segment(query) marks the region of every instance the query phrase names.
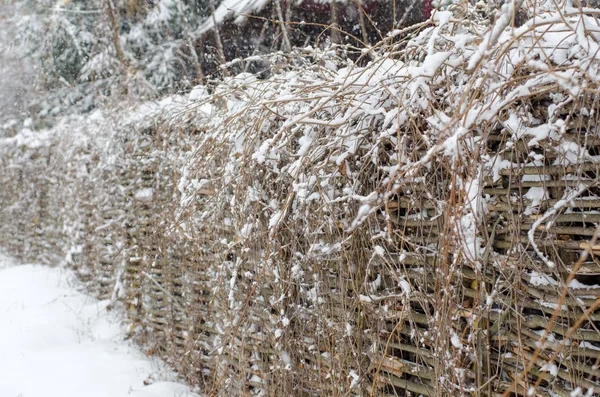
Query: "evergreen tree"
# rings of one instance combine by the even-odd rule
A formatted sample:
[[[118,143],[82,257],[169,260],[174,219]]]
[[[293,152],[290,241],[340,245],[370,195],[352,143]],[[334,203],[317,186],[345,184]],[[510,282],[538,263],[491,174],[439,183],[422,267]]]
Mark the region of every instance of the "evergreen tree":
[[[8,20],[15,26],[16,42],[21,54],[36,68],[40,93],[32,107],[41,117],[69,112],[89,111],[110,98],[151,98],[189,88],[203,81],[206,73],[214,78],[218,63],[270,51],[289,51],[291,47],[325,42],[328,36],[332,41],[357,45],[373,43],[399,25],[419,21],[427,17],[430,0],[398,0],[392,4],[389,0],[348,0],[334,3],[327,0],[270,0],[225,0],[220,4],[211,0],[60,0],[13,0],[12,9],[18,12]],[[395,13],[390,11],[395,3]]]

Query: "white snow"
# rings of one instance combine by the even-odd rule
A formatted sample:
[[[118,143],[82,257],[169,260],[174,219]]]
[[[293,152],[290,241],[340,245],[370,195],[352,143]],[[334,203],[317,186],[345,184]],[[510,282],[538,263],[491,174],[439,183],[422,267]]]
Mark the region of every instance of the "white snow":
[[[600,287],[600,285],[594,284],[596,285],[587,285],[582,283],[577,280],[573,279],[569,284],[569,288],[574,289],[584,289],[588,290],[593,289],[599,289]]]
[[[400,282],[400,286],[402,289],[402,290],[407,297],[410,297],[412,290],[410,283],[404,278],[401,278]]]
[[[545,274],[540,273],[535,271],[531,271],[529,274],[530,278],[530,284],[536,286],[546,286],[548,285],[553,286],[557,286],[559,285],[557,281],[550,276]]]
[[[540,371],[545,372],[549,372],[552,376],[556,377],[558,375],[559,369],[556,364],[552,363],[545,363],[540,369]]]
[[[458,349],[462,349],[463,347],[460,337],[453,331],[452,332],[451,339],[451,343],[454,347]]]
[[[579,348],[584,348],[600,351],[600,347],[598,346],[596,346],[589,342],[585,341],[584,341],[579,344]]]
[[[198,37],[215,27],[215,21],[217,25],[232,17],[236,24],[241,24],[246,20],[247,16],[262,10],[268,2],[265,0],[224,0],[216,9],[213,17],[205,20],[194,33],[196,37]]]
[[[117,310],[107,311],[108,301],[98,301],[75,290],[76,283],[70,273],[64,269],[35,265],[18,265],[13,261],[0,255],[0,397],[174,397],[195,396],[186,385],[168,381],[152,381],[163,376],[174,377],[158,360],[150,359],[133,346],[123,340],[123,334]],[[151,384],[145,386],[144,381]]]
[[[138,199],[143,199],[147,200],[151,199],[154,192],[155,191],[151,188],[145,188],[138,190],[135,194],[135,198]]]
[[[280,210],[277,210],[271,217],[269,223],[269,228],[273,228],[279,223],[281,219],[284,214],[284,211]]]
[[[210,94],[208,88],[202,85],[198,85],[194,87],[193,88],[188,97],[189,101],[205,100],[209,98]]]
[[[360,381],[360,377],[356,371],[352,369],[349,373],[349,378],[352,378],[352,383],[351,381],[350,389],[353,389],[358,386]]]

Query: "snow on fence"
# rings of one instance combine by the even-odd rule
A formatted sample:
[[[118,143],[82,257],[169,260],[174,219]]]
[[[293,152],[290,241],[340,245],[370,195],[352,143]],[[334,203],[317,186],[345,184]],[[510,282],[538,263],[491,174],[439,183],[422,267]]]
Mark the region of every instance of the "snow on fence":
[[[99,112],[84,122],[73,117],[42,134],[25,131],[1,141],[0,235],[3,246],[28,258],[60,253],[101,296],[125,302],[132,324],[132,334],[154,354],[161,354],[191,382],[201,384],[210,395],[425,395],[547,396],[596,395],[600,389],[600,267],[598,260],[600,136],[598,129],[600,11],[538,3],[537,16],[518,29],[511,27],[509,4],[488,30],[445,11],[407,36],[399,32],[363,54],[367,67],[338,57],[336,51],[298,50],[290,55],[276,54],[268,60],[278,72],[265,81],[245,73],[214,86],[211,95],[199,88],[187,98],[173,97],[153,105],[118,111],[114,119]]]

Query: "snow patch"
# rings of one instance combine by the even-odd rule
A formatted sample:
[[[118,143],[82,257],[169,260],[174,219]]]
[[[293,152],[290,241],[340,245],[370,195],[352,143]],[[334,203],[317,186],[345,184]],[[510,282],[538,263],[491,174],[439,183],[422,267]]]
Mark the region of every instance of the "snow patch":
[[[173,382],[156,380],[165,377],[175,379],[174,374],[164,373],[164,364],[147,357],[124,340],[124,331],[120,325],[121,319],[118,310],[108,308],[109,301],[99,301],[76,291],[74,277],[64,269],[33,265],[20,265],[6,257],[0,257],[0,350],[1,396],[90,397],[171,397],[196,396],[186,386]]]

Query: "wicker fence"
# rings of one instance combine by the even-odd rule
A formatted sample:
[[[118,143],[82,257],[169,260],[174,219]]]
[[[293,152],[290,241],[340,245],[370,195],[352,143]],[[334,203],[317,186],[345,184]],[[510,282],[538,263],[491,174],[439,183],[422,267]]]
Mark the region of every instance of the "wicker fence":
[[[404,72],[407,65],[395,59],[424,59],[432,41],[440,52],[449,44],[429,29],[404,46],[402,52],[336,79],[322,64],[345,62],[334,57],[281,70],[281,74],[263,82],[248,78],[222,83],[204,103],[146,115],[143,120],[114,126],[102,120],[56,126],[40,144],[20,138],[3,140],[0,161],[0,243],[12,253],[27,260],[64,258],[98,296],[123,303],[130,317],[132,334],[150,353],[162,356],[185,377],[211,395],[285,395],[564,396],[600,393],[600,271],[598,233],[600,202],[600,140],[594,79],[585,80],[589,90],[576,95],[556,79],[544,79],[526,61],[497,85],[485,70],[479,71],[491,82],[454,99],[444,96],[462,81],[480,81],[452,58],[424,85]],[[526,39],[540,33],[533,28],[516,41],[497,45],[498,64],[516,48],[540,49]],[[210,103],[214,110],[227,103],[230,111],[209,117],[201,108]],[[439,111],[450,108],[461,109],[442,121]],[[442,32],[449,35],[458,28],[447,22]],[[493,106],[493,117],[484,111],[489,101]],[[495,102],[495,95],[512,101]],[[332,94],[324,103],[321,92]]]

